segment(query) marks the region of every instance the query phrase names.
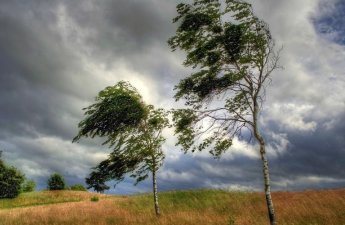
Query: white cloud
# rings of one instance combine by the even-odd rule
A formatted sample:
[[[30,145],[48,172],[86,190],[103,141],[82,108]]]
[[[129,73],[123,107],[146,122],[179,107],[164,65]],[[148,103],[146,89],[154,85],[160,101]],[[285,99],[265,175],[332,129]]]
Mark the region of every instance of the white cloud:
[[[281,53],[281,65],[286,69],[274,71],[273,77],[273,84],[267,88],[267,101],[264,107],[265,114],[264,115],[266,121],[273,120],[288,129],[311,131],[315,130],[319,120],[327,120],[333,117],[337,117],[345,112],[345,74],[343,69],[345,65],[345,47],[324,39],[316,31],[313,22],[313,18],[320,16],[324,10],[328,11],[332,10],[334,1],[329,1],[326,8],[319,9],[321,1],[309,0],[303,2],[296,0],[288,1],[262,0],[253,2],[255,10],[261,19],[262,18],[269,24],[273,37],[277,42],[277,47],[282,46],[284,47]]]
[[[187,172],[178,172],[171,170],[164,170],[159,173],[159,178],[165,180],[169,181],[170,182],[189,182],[195,179],[196,178],[193,173]]]
[[[249,185],[243,185],[228,183],[222,183],[218,184],[210,182],[206,185],[216,189],[220,189],[230,191],[239,191],[243,192],[243,191],[247,192],[260,191],[260,189],[256,187]]]
[[[249,144],[245,141],[239,140],[237,137],[233,139],[233,144],[229,150],[224,154],[223,158],[226,159],[234,159],[239,156],[243,156],[254,159],[259,158],[259,147],[255,145],[256,146]]]
[[[278,187],[282,188],[297,187],[303,186],[305,187],[318,185],[322,186],[322,184],[329,183],[340,183],[345,182],[345,179],[337,179],[329,177],[321,176],[309,175],[311,176],[299,176],[293,179],[289,179],[283,178],[278,181],[272,181],[272,185]]]
[[[267,143],[267,150],[266,148],[267,154],[271,157],[276,157],[286,153],[287,150],[289,145],[290,144],[288,139],[287,134],[279,133],[280,134],[272,133],[270,135],[272,139],[270,143]]]
[[[309,131],[313,131],[316,129],[317,123],[316,121],[310,121],[306,122],[304,118],[308,116],[314,108],[314,106],[310,105],[296,104],[292,103],[288,103],[282,104],[276,103],[271,105],[268,111],[268,115],[263,119],[266,120],[265,123],[269,121],[276,121],[281,126],[286,129],[294,130]]]

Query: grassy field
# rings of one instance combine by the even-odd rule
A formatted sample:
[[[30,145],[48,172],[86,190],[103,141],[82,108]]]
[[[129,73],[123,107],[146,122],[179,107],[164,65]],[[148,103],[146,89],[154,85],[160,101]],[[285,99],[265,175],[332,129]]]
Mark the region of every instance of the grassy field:
[[[152,204],[152,198],[150,194],[131,196],[110,196],[84,192],[62,191],[46,192],[39,192],[24,194],[13,200],[0,200],[0,225],[7,225],[85,225],[106,225],[110,224],[123,225],[164,225],[168,224],[185,225],[255,225],[268,224],[264,195],[262,193],[230,192],[215,190],[199,190],[195,191],[179,191],[160,193],[159,195],[162,214],[158,219],[155,215]],[[280,192],[272,193],[279,225],[345,225],[345,189],[337,190],[310,191],[298,192]],[[93,202],[89,199],[95,195],[99,198],[99,202]]]

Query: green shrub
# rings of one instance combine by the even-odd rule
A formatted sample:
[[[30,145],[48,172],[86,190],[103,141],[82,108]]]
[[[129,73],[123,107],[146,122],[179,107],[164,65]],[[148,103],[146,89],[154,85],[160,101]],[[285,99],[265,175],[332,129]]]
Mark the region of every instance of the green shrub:
[[[0,198],[14,198],[18,196],[21,190],[22,183],[23,183],[25,178],[23,174],[16,168],[11,166],[7,166],[2,160],[0,157]]]
[[[65,182],[63,176],[57,173],[53,173],[55,174],[52,174],[48,180],[48,190],[64,190],[65,188]]]
[[[70,185],[70,190],[77,191],[87,191],[87,189],[81,184],[76,184],[71,186]]]
[[[90,200],[93,202],[98,202],[99,200],[98,196],[92,196]]]
[[[36,183],[32,180],[26,180],[22,186],[22,191],[25,192],[31,192],[35,191],[36,187]]]

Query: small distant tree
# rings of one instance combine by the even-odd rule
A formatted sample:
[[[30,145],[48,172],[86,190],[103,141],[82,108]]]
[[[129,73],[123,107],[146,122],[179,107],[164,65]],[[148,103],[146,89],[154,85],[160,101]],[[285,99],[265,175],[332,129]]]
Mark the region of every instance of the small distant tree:
[[[270,82],[270,75],[278,67],[279,51],[275,51],[274,44],[268,25],[263,21],[254,15],[251,4],[241,0],[193,0],[191,5],[182,3],[177,5],[178,16],[172,21],[179,22],[176,34],[169,40],[169,44],[173,50],[178,49],[184,50],[187,54],[184,64],[197,70],[179,82],[176,87],[177,92],[175,96],[176,100],[183,98],[188,108],[175,111],[173,116],[179,143],[185,151],[210,149],[211,153],[216,157],[220,157],[222,153],[231,147],[234,137],[243,137],[242,133],[247,132],[249,136],[253,136],[259,145],[259,151],[262,160],[265,194],[269,218],[272,225],[276,224],[273,202],[271,197],[268,161],[266,154],[265,141],[259,126],[259,117],[262,104],[265,98],[265,88]]]
[[[96,99],[98,102],[90,106],[84,114],[88,116],[79,125],[80,131],[74,141],[78,140],[81,136],[98,136],[107,138],[104,144],[108,144],[113,150],[108,159],[104,160],[96,167],[92,171],[86,181],[88,188],[93,188],[97,191],[102,192],[110,188],[104,182],[112,180],[119,182],[123,180],[125,175],[127,174],[136,179],[136,184],[148,177],[150,172],[152,174],[153,194],[156,215],[160,214],[157,191],[157,184],[156,175],[157,171],[162,164],[164,157],[161,147],[165,140],[162,134],[163,129],[168,126],[167,112],[162,109],[156,109],[151,105],[146,105],[142,100],[136,89],[126,82],[120,82],[112,87],[108,87],[103,91],[101,91]]]
[[[5,164],[1,157],[1,151],[0,153],[0,198],[14,198],[18,196],[21,190],[21,186],[24,181],[25,177],[18,169],[12,166],[9,166]]]
[[[27,180],[23,183],[22,187],[22,191],[25,192],[31,192],[35,191],[36,185],[35,181],[31,180]]]
[[[52,174],[49,178],[47,183],[48,185],[48,190],[64,190],[65,188],[65,182],[63,176],[57,173]]]
[[[71,186],[70,185],[70,190],[77,191],[87,191],[87,189],[81,184],[76,184]]]

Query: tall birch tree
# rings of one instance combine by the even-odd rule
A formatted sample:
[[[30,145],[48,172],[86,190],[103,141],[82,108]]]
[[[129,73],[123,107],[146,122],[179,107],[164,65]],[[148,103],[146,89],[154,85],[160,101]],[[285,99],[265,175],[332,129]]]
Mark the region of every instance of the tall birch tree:
[[[176,100],[184,99],[187,108],[174,111],[173,118],[176,133],[178,137],[178,144],[186,151],[190,151],[209,149],[212,154],[217,157],[230,148],[235,137],[242,136],[244,130],[248,130],[258,143],[263,167],[264,186],[270,224],[276,224],[274,209],[271,194],[268,162],[266,154],[265,141],[259,127],[259,117],[261,108],[265,95],[265,88],[270,82],[271,73],[278,67],[279,51],[275,51],[274,44],[268,25],[254,15],[251,4],[238,0],[194,0],[192,4],[177,4],[178,16],[172,21],[178,23],[176,34],[167,41],[173,50],[179,49],[184,50],[187,55],[183,65],[192,68],[196,71],[180,81],[176,86]]]

